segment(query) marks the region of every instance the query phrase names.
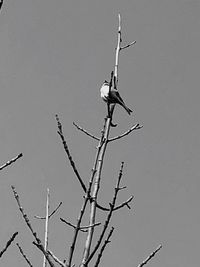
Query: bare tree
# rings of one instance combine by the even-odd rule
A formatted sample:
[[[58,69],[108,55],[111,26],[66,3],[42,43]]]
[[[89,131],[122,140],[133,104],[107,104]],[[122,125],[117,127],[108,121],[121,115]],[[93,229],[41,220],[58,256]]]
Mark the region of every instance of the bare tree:
[[[49,191],[47,188],[46,215],[44,216],[36,216],[37,218],[45,220],[45,232],[44,245],[41,240],[41,239],[33,228],[31,223],[21,204],[18,193],[13,185],[12,189],[19,209],[25,222],[31,233],[34,239],[33,243],[42,253],[44,257],[43,266],[44,267],[48,264],[53,267],[58,265],[64,267],[70,267],[74,266],[74,257],[80,232],[85,232],[87,233],[83,250],[83,255],[80,263],[76,263],[76,266],[86,267],[90,264],[92,259],[94,262],[94,266],[97,267],[99,264],[107,245],[111,242],[111,238],[114,231],[114,227],[110,225],[111,220],[113,213],[124,207],[131,208],[130,204],[134,197],[132,196],[117,206],[117,198],[120,191],[126,189],[126,187],[121,185],[123,174],[124,162],[121,163],[118,176],[116,179],[116,184],[113,191],[113,195],[107,207],[102,206],[98,201],[98,197],[101,190],[102,172],[105,154],[108,146],[113,141],[119,140],[133,132],[142,128],[142,126],[138,123],[132,126],[131,128],[120,135],[114,137],[110,137],[110,127],[114,127],[117,125],[112,122],[112,120],[116,102],[111,101],[107,101],[107,107],[108,113],[105,119],[100,136],[96,137],[80,126],[75,123],[74,124],[76,128],[99,143],[96,148],[96,153],[90,177],[88,179],[87,184],[83,181],[82,177],[73,158],[63,132],[63,127],[58,116],[56,116],[58,131],[64,150],[73,170],[74,173],[83,191],[84,196],[82,205],[75,224],[60,217],[61,222],[64,223],[72,228],[74,232],[72,240],[69,249],[69,254],[66,260],[61,260],[49,249],[48,234],[50,230],[48,226],[48,222],[52,215],[56,213],[61,204],[61,202],[50,214],[49,207]],[[109,96],[114,88],[118,93],[118,85],[119,75],[118,71],[119,63],[119,56],[121,51],[127,49],[136,43],[136,40],[125,45],[122,45],[121,22],[121,17],[119,13],[118,18],[118,24],[117,43],[115,51],[115,58],[114,69],[111,71],[109,85]],[[141,267],[148,263],[162,247],[160,244],[138,267]],[[103,210],[106,215],[105,221],[100,223],[96,221],[96,217],[98,210]],[[86,216],[86,207],[89,207],[90,211],[88,221],[89,221],[88,225],[82,225],[83,218]],[[20,252],[30,267],[33,266],[21,247],[18,245]],[[93,243],[95,230],[97,227],[101,227],[100,233],[94,245]]]

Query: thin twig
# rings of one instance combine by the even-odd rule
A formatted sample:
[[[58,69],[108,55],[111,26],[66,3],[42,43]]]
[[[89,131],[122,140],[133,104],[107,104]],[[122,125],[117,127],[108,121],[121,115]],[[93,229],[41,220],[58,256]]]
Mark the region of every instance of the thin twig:
[[[14,196],[18,205],[18,207],[24,219],[27,226],[31,232],[34,237],[36,241],[37,242],[33,242],[33,244],[37,246],[44,255],[45,255],[48,262],[51,267],[54,267],[54,265],[51,260],[48,254],[45,250],[43,245],[42,245],[41,241],[38,236],[36,232],[33,229],[29,219],[28,218],[27,214],[24,212],[23,208],[20,203],[19,196],[14,186],[11,186]]]
[[[49,255],[56,261],[54,262],[57,262],[60,266],[65,267],[66,267],[66,265],[54,255],[52,251],[48,250]]]
[[[87,232],[88,231],[83,229],[87,229],[91,227],[99,226],[101,223],[95,223],[94,225],[84,226],[79,227],[79,230],[83,232]],[[75,230],[77,227],[77,226],[72,224],[64,219],[62,218],[60,218],[61,221],[70,226],[74,228]]]
[[[136,40],[132,42],[125,46],[121,47],[120,46],[120,50],[126,49],[127,48],[135,44],[136,42]]]
[[[16,244],[18,247],[21,254],[30,267],[34,267],[33,266],[30,261],[25,254],[21,247],[17,242]]]
[[[50,219],[54,214],[55,214],[62,204],[62,202],[59,203],[59,204],[55,209],[49,216]],[[34,216],[35,218],[40,219],[46,219],[46,217],[36,216],[38,215]]]
[[[86,130],[78,125],[74,122],[73,121],[73,125],[79,130],[83,132],[87,135],[94,139],[99,141],[100,139],[97,137],[91,134]]]
[[[108,243],[112,242],[109,240],[114,230],[114,227],[112,227],[108,235],[108,236],[105,241],[100,251],[100,253],[99,253],[95,264],[94,267],[98,267],[99,264],[102,256],[103,252],[105,249]]]
[[[6,251],[11,244],[14,240],[15,238],[18,234],[18,232],[15,232],[12,236],[7,242],[5,248],[1,251],[0,252],[0,259],[2,256]]]
[[[60,122],[58,115],[55,116],[56,118],[58,129],[58,133],[61,138],[63,145],[65,151],[67,155],[74,172],[80,183],[85,193],[87,192],[86,187],[79,173],[73,160],[67,144],[64,137],[62,130],[62,124]]]
[[[16,161],[24,155],[21,153],[14,158],[4,164],[5,165],[0,166],[0,170],[1,170],[10,165]]]
[[[159,245],[145,260],[137,266],[140,267],[142,267],[150,261],[155,255],[162,247],[162,245]]]
[[[119,139],[127,135],[133,131],[133,130],[137,130],[142,128],[143,126],[138,125],[140,124],[135,124],[137,125],[132,126],[129,130],[124,133],[120,135],[109,139],[108,142],[114,141]]]

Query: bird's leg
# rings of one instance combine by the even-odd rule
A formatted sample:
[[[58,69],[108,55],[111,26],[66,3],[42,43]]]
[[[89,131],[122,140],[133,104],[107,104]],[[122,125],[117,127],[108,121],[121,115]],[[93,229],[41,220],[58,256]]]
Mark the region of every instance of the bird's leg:
[[[113,124],[112,122],[112,118],[115,105],[116,104],[112,105],[110,110],[108,111],[110,112],[111,124],[110,122],[111,127],[116,127],[117,125],[118,124]]]
[[[110,118],[111,118],[110,114],[111,116],[110,111],[110,105],[107,101],[107,109],[108,113],[107,117]]]

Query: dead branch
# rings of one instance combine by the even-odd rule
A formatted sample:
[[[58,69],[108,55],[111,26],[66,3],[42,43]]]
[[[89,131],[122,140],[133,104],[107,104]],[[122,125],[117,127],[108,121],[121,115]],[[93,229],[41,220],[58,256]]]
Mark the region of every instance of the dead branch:
[[[85,134],[98,141],[101,140],[99,138],[91,134],[86,130],[78,125],[74,122],[73,121],[73,125],[79,130],[85,133]]]
[[[39,248],[37,249],[41,249],[40,250],[45,256],[48,262],[51,267],[54,267],[54,265],[50,258],[48,254],[45,250],[43,245],[42,244],[40,239],[37,234],[33,229],[29,219],[28,218],[27,214],[25,213],[23,208],[20,203],[19,196],[14,186],[11,186],[13,193],[17,203],[19,209],[24,219],[27,226],[31,232],[36,241],[35,243],[33,240],[33,244]]]
[[[120,135],[109,139],[108,142],[114,141],[119,139],[129,134],[134,130],[137,130],[142,128],[144,126],[140,126],[139,124],[135,124],[137,125],[132,126],[129,130],[124,133]]]
[[[0,252],[0,259],[2,256],[6,251],[11,244],[14,240],[15,238],[18,234],[18,232],[15,232],[12,236],[7,242],[5,248],[1,251]]]
[[[56,118],[58,129],[58,133],[62,141],[64,149],[67,155],[73,170],[76,175],[76,176],[78,179],[85,193],[86,191],[86,187],[79,173],[73,160],[67,144],[64,137],[62,129],[62,124],[60,122],[58,115],[55,116]]]
[[[10,165],[16,161],[24,155],[21,153],[14,158],[4,164],[5,165],[0,166],[0,170],[1,170]]]
[[[155,255],[162,247],[162,245],[160,245],[155,249],[156,250],[152,252],[143,262],[138,265],[138,267],[142,267],[150,261]]]
[[[111,236],[114,230],[114,227],[112,227],[108,235],[108,236],[105,241],[100,251],[100,253],[99,253],[95,264],[94,267],[98,267],[99,264],[103,253],[107,245],[107,244],[111,242],[110,239]]]
[[[33,266],[30,261],[25,254],[21,247],[18,243],[16,243],[17,247],[18,247],[21,254],[27,263],[30,267],[34,267]]]
[[[59,204],[55,209],[49,216],[48,218],[51,218],[58,210],[62,204],[62,202],[59,203]],[[35,218],[40,219],[46,219],[46,217],[36,216],[38,215],[34,216]]]

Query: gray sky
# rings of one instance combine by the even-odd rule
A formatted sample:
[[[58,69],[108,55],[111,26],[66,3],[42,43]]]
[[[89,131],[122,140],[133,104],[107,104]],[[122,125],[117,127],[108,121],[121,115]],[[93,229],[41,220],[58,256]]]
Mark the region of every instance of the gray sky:
[[[0,188],[0,207],[1,213],[0,226],[1,248],[14,231],[21,232],[17,240],[21,245],[34,266],[41,266],[42,256],[32,244],[32,237],[21,218],[10,188],[11,184],[15,185],[25,209],[39,234],[43,234],[43,224],[32,217],[36,214],[44,215],[46,187],[50,188],[52,209],[62,200],[63,205],[58,214],[50,221],[50,247],[61,260],[68,255],[68,250],[73,232],[58,221],[61,216],[75,223],[82,201],[82,192],[66,158],[58,135],[54,115],[59,114],[69,146],[84,180],[87,181],[93,164],[96,143],[76,130],[72,125],[73,120],[98,136],[106,113],[106,106],[99,97],[99,89],[103,81],[109,78],[113,67],[117,33],[117,15],[119,11],[122,16],[122,35],[124,44],[136,40],[136,45],[122,52],[120,56],[119,81],[119,90],[128,106],[134,110],[134,115],[130,118],[120,106],[115,109],[114,119],[119,126],[111,131],[112,136],[122,133],[138,122],[145,127],[118,142],[109,145],[103,172],[101,192],[99,198],[104,205],[110,201],[121,161],[125,161],[124,184],[129,188],[121,193],[119,201],[124,201],[133,193],[135,197],[131,211],[125,208],[113,216],[112,225],[116,227],[112,240],[103,257],[102,266],[136,266],[162,242],[163,248],[148,266],[158,267],[185,266],[195,267],[199,266],[200,228],[199,194],[200,180],[199,168],[200,156],[199,90],[200,78],[199,72],[200,64],[199,48],[200,36],[200,2],[196,0],[137,0],[133,1],[103,0],[99,1],[87,0],[54,1],[50,0],[6,0],[0,14],[0,96],[0,160],[2,164],[19,153],[23,153],[24,157],[10,167],[1,171]],[[14,244],[1,259],[1,266],[27,266]],[[79,254],[75,257],[77,265],[82,254],[83,234],[78,245]],[[100,212],[97,219],[102,222],[105,215]]]

